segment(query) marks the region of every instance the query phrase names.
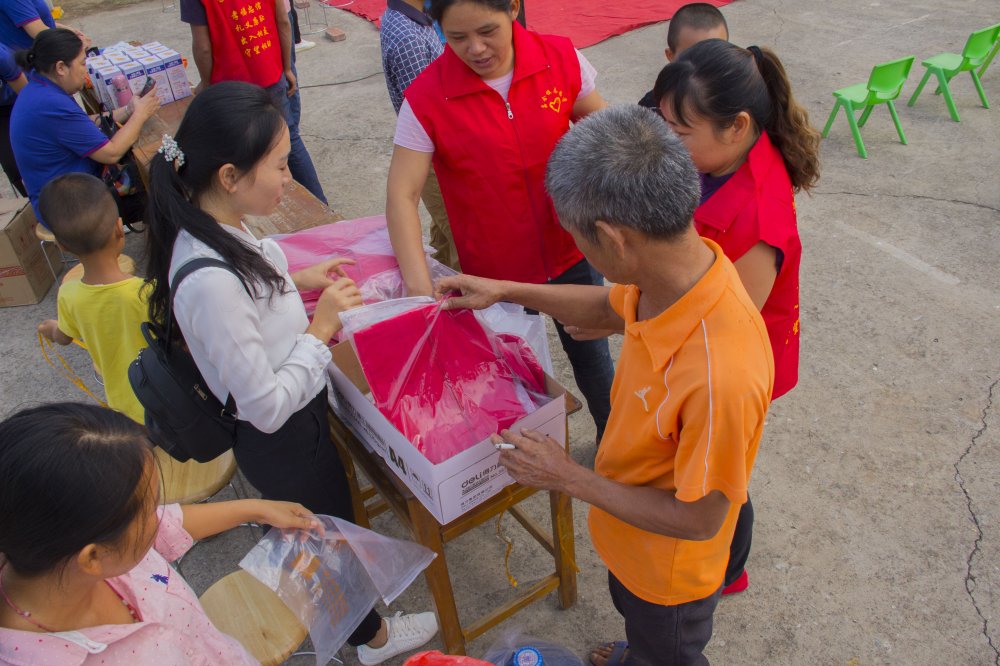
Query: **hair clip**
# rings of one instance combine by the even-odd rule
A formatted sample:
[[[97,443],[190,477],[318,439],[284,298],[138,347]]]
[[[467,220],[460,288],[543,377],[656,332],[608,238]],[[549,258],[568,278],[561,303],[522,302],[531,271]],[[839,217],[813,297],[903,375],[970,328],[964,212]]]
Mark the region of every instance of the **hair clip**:
[[[183,152],[180,148],[175,139],[168,134],[163,134],[161,147],[157,151],[162,154],[168,163],[172,163],[175,169],[179,171],[181,167],[185,164],[185,156]]]

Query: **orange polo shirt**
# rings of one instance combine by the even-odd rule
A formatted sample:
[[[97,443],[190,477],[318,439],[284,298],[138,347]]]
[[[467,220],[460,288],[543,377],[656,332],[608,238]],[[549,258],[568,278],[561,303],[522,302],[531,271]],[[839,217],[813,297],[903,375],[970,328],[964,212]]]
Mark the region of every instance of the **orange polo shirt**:
[[[594,546],[612,573],[636,596],[659,605],[676,605],[709,597],[722,585],[739,508],[746,501],[748,483],[762,433],[774,380],[774,365],[767,331],[759,313],[745,290],[735,269],[716,243],[702,239],[717,257],[713,265],[691,290],[656,318],[636,321],[640,290],[634,285],[614,285],[609,296],[612,307],[625,321],[625,335],[611,393],[612,410],[595,463],[596,473],[624,484],[675,491],[678,500],[693,502],[718,489],[732,504],[722,527],[712,539],[699,542],[658,535],[628,524],[593,506],[588,521]]]

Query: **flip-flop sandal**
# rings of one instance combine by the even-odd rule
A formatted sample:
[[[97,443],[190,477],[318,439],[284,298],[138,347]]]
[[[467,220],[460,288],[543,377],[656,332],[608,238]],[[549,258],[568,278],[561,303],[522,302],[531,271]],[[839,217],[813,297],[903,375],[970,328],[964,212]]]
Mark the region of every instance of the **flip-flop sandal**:
[[[621,640],[610,643],[604,643],[599,647],[612,647],[612,652],[605,664],[605,666],[623,666],[625,658],[625,653],[628,648],[628,642]],[[596,666],[593,659],[589,659],[592,666]]]

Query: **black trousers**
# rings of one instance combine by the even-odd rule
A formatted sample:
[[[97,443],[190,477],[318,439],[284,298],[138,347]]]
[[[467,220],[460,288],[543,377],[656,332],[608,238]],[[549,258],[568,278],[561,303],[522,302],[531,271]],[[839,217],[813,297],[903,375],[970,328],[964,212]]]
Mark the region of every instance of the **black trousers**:
[[[0,106],[0,166],[16,191],[23,196],[28,196],[23,184],[21,175],[14,156],[10,139],[10,121],[13,105]]]
[[[239,467],[249,482],[267,499],[300,503],[314,513],[333,516],[355,522],[348,483],[341,460],[334,444],[330,439],[327,418],[327,389],[325,388],[306,406],[291,416],[279,430],[271,434],[263,433],[245,421],[238,421],[237,440],[234,452]],[[373,609],[348,639],[349,645],[356,646],[372,641],[381,626],[381,616]]]
[[[703,653],[712,635],[714,611],[721,595],[721,588],[707,598],[673,606],[655,604],[644,600],[630,592],[614,575],[609,572],[609,587],[614,606],[624,618],[629,650],[624,663],[628,666],[708,666],[709,662]]]
[[[730,556],[723,585],[728,586],[737,580],[743,573],[751,549],[752,535],[754,520],[754,512],[752,503],[748,494],[747,502],[742,505],[738,517],[733,538],[730,547]]]

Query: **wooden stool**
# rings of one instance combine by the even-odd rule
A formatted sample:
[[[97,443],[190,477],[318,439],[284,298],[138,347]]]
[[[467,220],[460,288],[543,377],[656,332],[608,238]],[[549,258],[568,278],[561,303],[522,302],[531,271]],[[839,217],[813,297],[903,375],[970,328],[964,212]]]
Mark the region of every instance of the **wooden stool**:
[[[127,255],[123,254],[118,256],[118,266],[121,271],[130,275],[134,275],[136,268],[135,261]],[[66,272],[61,281],[61,285],[71,281],[77,281],[82,279],[84,272],[83,264],[78,264]]]
[[[58,274],[52,264],[48,254],[45,250],[45,244],[49,243],[56,246],[59,249],[63,264],[66,264],[66,259],[56,241],[54,234],[39,223],[35,222],[34,231],[35,235],[38,240],[44,256],[52,274],[54,279],[58,279]]]
[[[307,629],[276,594],[242,569],[226,576],[212,585],[199,599],[208,617],[218,629],[239,641],[250,654],[265,666],[273,666],[281,663],[292,655],[308,634]]]
[[[411,532],[416,542],[438,554],[425,571],[428,586],[434,600],[445,651],[450,654],[464,655],[467,641],[473,640],[525,607],[558,589],[559,606],[565,610],[575,604],[577,595],[574,534],[571,497],[557,492],[549,492],[552,527],[551,535],[516,506],[539,491],[515,484],[448,524],[441,525],[379,456],[367,451],[363,443],[331,412],[329,418],[331,437],[337,446],[347,474],[357,524],[370,529],[370,519],[390,509]],[[506,511],[507,511],[553,556],[555,571],[465,628],[460,622],[443,545]],[[567,392],[567,414],[578,411],[583,405]],[[373,487],[361,489],[355,465],[362,469]],[[380,500],[369,507],[365,501],[380,495]]]
[[[182,504],[200,503],[212,497],[230,484],[236,472],[237,464],[232,450],[227,451],[215,459],[206,463],[200,463],[196,461],[178,462],[157,446],[154,450],[160,466],[164,495],[163,504],[177,503]]]

